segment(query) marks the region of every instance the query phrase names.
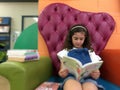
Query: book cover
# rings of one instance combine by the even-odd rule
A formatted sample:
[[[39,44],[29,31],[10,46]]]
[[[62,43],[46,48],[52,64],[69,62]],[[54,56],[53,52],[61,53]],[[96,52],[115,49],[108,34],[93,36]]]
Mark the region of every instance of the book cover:
[[[87,63],[92,62],[90,57],[89,52],[87,48],[78,48],[76,49],[72,49],[68,52],[68,56],[78,59],[83,65]]]
[[[41,84],[34,90],[58,90],[59,86],[59,83],[53,82],[45,82]]]

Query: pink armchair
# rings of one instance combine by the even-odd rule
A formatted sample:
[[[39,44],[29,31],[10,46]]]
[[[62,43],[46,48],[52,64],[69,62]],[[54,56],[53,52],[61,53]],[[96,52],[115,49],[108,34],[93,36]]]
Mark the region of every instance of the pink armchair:
[[[51,58],[53,66],[53,74],[56,76],[60,66],[60,63],[57,57],[56,53],[62,49],[64,40],[68,31],[69,27],[70,27],[75,24],[81,24],[85,25],[88,29],[92,40],[92,45],[96,53],[96,54],[100,55],[100,54],[104,49],[115,27],[115,22],[113,18],[107,13],[103,12],[94,13],[92,12],[80,11],[69,6],[61,3],[54,3],[49,5],[40,13],[38,22],[38,26],[40,34],[42,35],[45,41]],[[104,71],[102,74],[102,75],[104,79],[104,74],[106,74]],[[109,66],[104,66],[106,65],[106,63],[101,70],[101,72],[104,67],[108,67]],[[102,60],[106,62],[104,59]]]
[[[54,73],[58,73],[56,72],[60,69],[59,68],[60,63],[57,57],[56,53],[62,49],[64,40],[68,31],[68,28],[73,25],[76,24],[81,24],[85,25],[88,29],[92,40],[92,45],[96,53],[96,54],[100,54],[100,53],[104,48],[107,43],[108,40],[114,29],[115,25],[115,23],[113,19],[109,14],[101,12],[100,13],[96,13],[90,12],[80,11],[69,6],[61,3],[53,3],[45,8],[42,12],[39,17],[38,25],[39,31],[42,35],[45,41],[49,51],[50,57],[51,57],[54,69]]]

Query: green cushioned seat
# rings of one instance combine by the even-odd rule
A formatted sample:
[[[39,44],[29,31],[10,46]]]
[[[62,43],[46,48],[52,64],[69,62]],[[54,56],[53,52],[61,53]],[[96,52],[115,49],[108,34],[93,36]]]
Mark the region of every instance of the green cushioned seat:
[[[10,90],[34,90],[38,85],[44,81],[49,79],[51,77],[52,73],[52,65],[51,61],[49,57],[40,57],[40,60],[27,62],[22,63],[20,62],[7,61],[0,64],[0,76],[2,76],[8,79],[8,80],[10,84]],[[20,35],[17,39],[15,44],[14,49],[37,49],[37,45],[38,37],[37,39],[38,30],[37,23],[34,23],[34,24],[25,29]]]

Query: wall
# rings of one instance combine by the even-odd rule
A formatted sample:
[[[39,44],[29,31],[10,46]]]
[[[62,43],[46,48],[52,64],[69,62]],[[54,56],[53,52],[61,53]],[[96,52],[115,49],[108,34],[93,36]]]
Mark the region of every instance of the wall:
[[[11,27],[11,31],[12,33],[11,34],[15,31],[21,32],[21,25],[22,15],[38,15],[38,3],[36,2],[13,2],[1,3],[0,1],[0,17],[5,17],[3,16],[7,17],[7,16],[12,18]],[[11,48],[13,48],[14,42],[13,41],[13,37],[11,37]]]
[[[113,16],[114,20],[115,18],[116,25],[115,29],[106,46],[105,49],[120,49],[120,28],[119,30],[120,26],[120,0],[39,0],[38,4],[38,8],[39,14],[41,13],[44,8],[48,5],[52,3],[54,3],[58,2],[67,4],[73,7],[82,11],[100,12],[106,12]],[[47,56],[49,54],[47,53],[43,53],[48,51],[47,50],[47,49],[44,42],[43,39],[43,37],[42,39],[40,34],[39,37],[39,43],[37,43],[41,46],[38,47],[40,52],[41,52],[41,55],[43,55]],[[43,41],[42,43],[44,44],[42,46],[40,41]]]

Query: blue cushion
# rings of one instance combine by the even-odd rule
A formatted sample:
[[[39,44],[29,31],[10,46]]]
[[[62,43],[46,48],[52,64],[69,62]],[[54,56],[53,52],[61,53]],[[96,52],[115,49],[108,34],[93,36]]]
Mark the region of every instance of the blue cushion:
[[[101,78],[98,80],[98,84],[99,83],[104,86],[106,90],[120,90],[120,86],[118,86],[112,83]]]

